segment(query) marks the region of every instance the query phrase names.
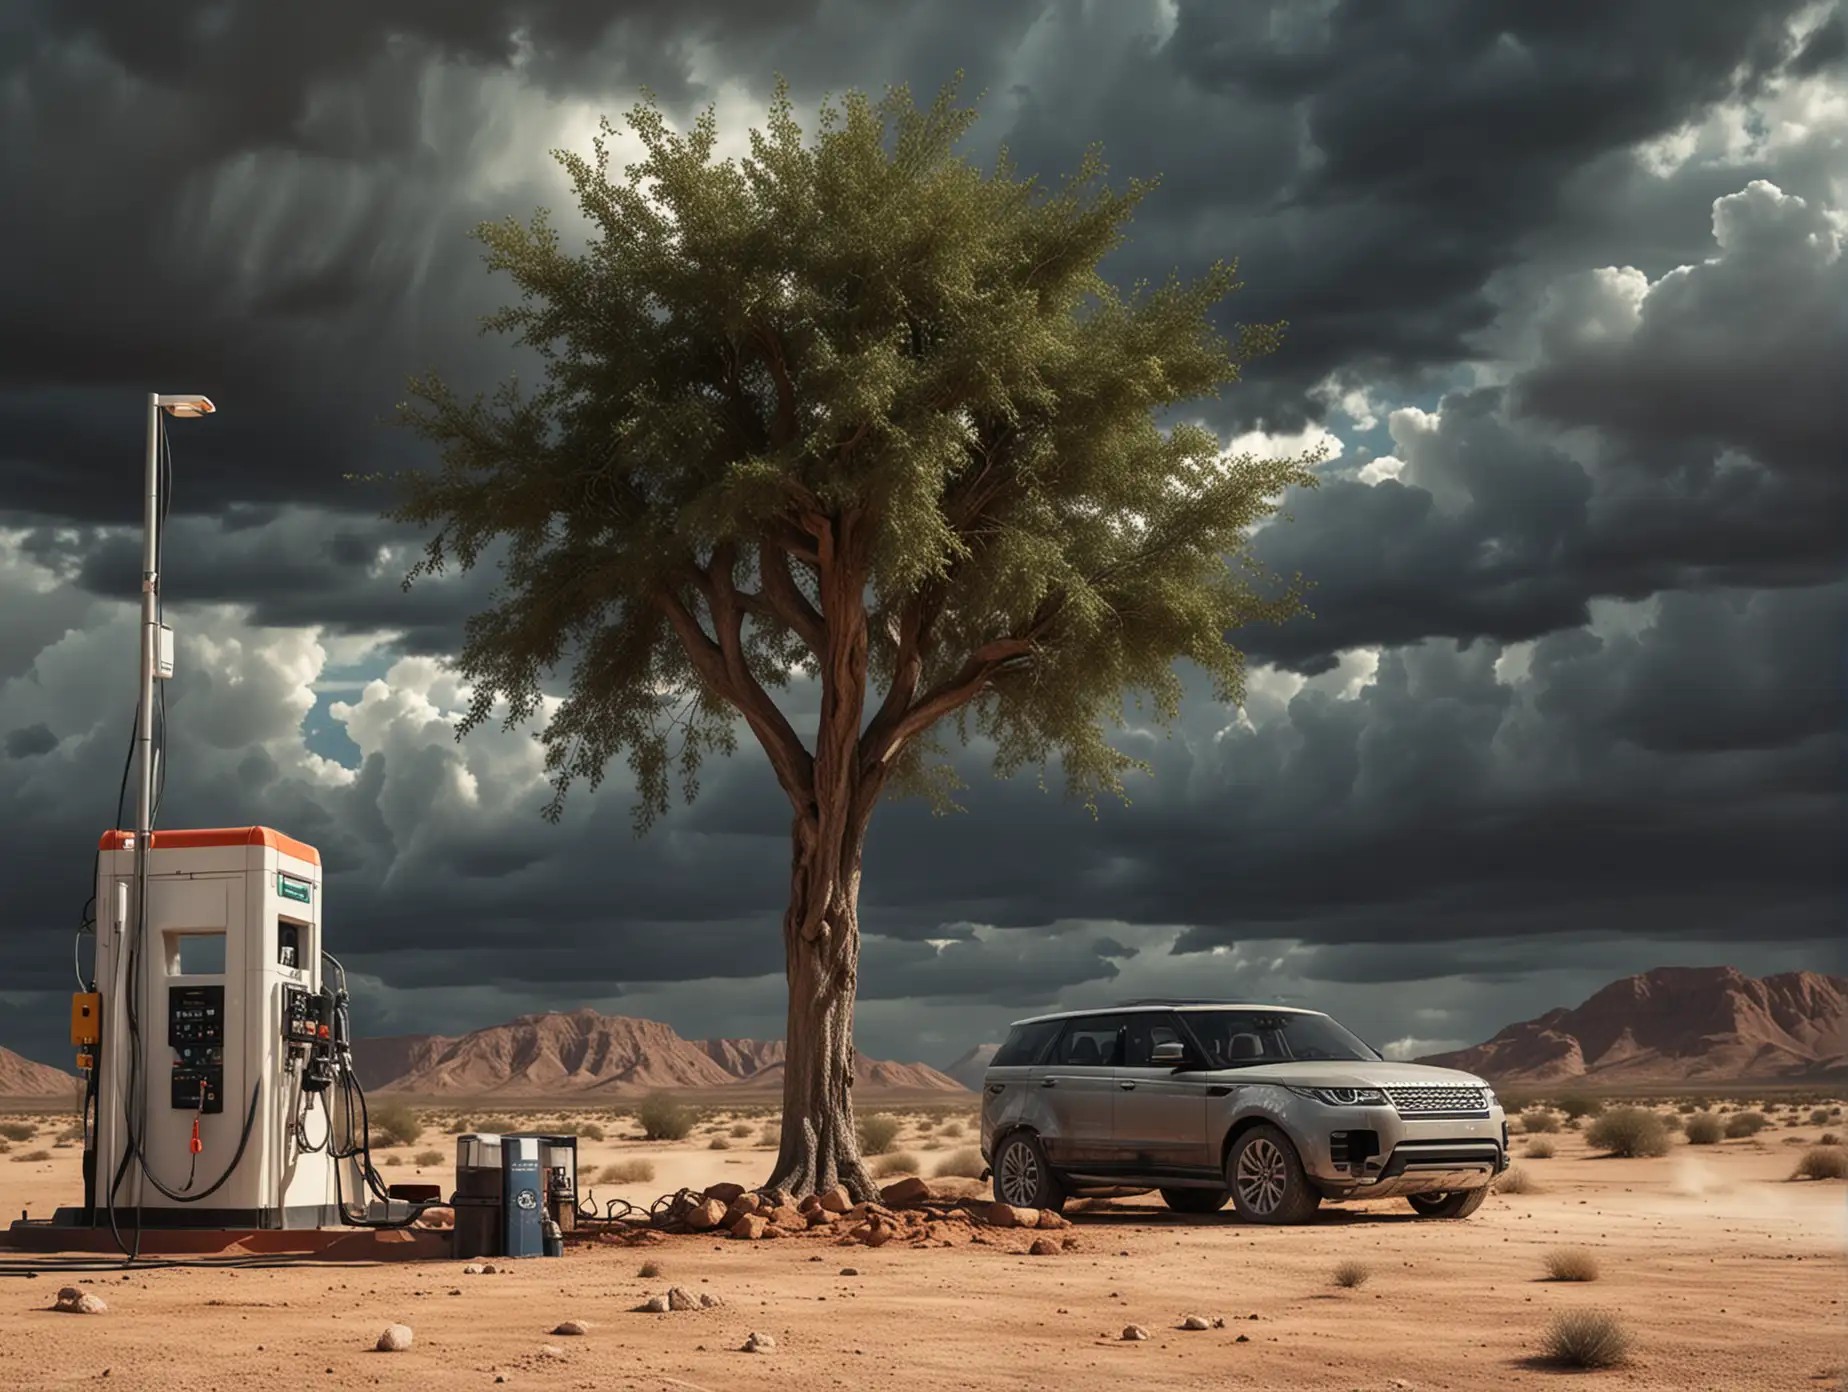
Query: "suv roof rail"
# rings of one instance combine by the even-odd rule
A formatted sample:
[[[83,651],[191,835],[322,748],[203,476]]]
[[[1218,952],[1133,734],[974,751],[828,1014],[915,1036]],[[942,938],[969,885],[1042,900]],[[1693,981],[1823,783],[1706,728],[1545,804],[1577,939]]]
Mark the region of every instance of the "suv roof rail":
[[[1119,1002],[1117,1008],[1144,1006],[1220,1005],[1235,1003],[1223,998],[1140,998]]]

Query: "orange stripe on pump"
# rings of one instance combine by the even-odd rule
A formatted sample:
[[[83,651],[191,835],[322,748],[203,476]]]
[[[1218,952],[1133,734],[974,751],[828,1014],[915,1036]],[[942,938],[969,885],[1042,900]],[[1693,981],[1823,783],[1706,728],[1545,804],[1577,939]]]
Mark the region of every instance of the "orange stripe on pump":
[[[157,830],[150,835],[153,849],[180,849],[264,845],[280,853],[317,866],[321,864],[318,849],[269,828],[258,827],[236,828]],[[113,829],[103,833],[98,846],[103,850],[132,850],[134,832]]]

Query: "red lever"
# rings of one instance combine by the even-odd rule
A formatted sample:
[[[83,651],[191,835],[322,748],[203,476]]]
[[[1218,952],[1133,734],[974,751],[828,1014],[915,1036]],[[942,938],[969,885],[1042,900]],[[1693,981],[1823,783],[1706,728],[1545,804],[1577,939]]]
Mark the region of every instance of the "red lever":
[[[197,1155],[203,1150],[199,1132],[199,1121],[196,1116],[192,1125],[192,1131],[190,1145],[191,1153]]]

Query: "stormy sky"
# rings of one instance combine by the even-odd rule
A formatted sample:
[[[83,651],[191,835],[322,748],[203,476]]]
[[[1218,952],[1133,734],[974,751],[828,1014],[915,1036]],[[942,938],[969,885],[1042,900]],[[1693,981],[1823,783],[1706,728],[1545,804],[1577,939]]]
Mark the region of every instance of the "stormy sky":
[[[269,823],[322,848],[330,943],[356,974],[360,1032],[462,1031],[531,1010],[583,1005],[666,1020],[688,1036],[780,1034],[787,807],[754,747],[707,770],[701,799],[637,842],[625,769],[549,827],[539,749],[528,733],[452,734],[467,697],[445,665],[492,572],[400,589],[419,539],[377,518],[388,497],[348,476],[429,464],[424,448],[385,424],[412,371],[484,388],[522,365],[475,320],[508,299],[466,229],[544,205],[575,221],[553,148],[579,149],[649,87],[681,125],[715,105],[725,154],[739,153],[780,72],[809,120],[825,95],[904,82],[926,99],[959,69],[983,113],[968,150],[1054,179],[1101,141],[1115,177],[1163,176],[1105,269],[1122,284],[1237,256],[1245,283],[1225,322],[1288,320],[1284,349],[1198,415],[1242,451],[1329,450],[1321,485],[1254,541],[1264,561],[1314,580],[1313,618],[1240,636],[1255,662],[1246,707],[1229,710],[1199,681],[1171,738],[1133,727],[1123,744],[1155,767],[1096,819],[1028,778],[996,782],[972,746],[964,816],[886,805],[868,846],[859,1044],[870,1055],[944,1063],[1025,1012],[1146,995],[1209,994],[1322,1005],[1395,1053],[1454,1046],[1656,964],[1841,969],[1848,415],[1848,6],[1776,0],[928,0],[455,0],[23,2],[0,13],[0,1043],[59,1064],[73,943],[99,829],[112,824],[133,707],[144,393],[206,391],[222,414],[176,425],[166,606],[179,635],[164,826]]]

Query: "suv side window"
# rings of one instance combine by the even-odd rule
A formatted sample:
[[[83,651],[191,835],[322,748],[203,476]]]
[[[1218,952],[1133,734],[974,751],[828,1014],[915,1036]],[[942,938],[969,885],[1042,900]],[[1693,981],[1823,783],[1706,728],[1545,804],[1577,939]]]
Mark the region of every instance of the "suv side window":
[[[1053,1062],[1061,1066],[1076,1067],[1094,1066],[1109,1067],[1120,1065],[1122,1059],[1125,1018],[1118,1016],[1097,1016],[1069,1020],[1055,1050]]]
[[[1154,1068],[1153,1053],[1154,1046],[1163,1043],[1183,1043],[1190,1057],[1197,1057],[1197,1052],[1181,1028],[1179,1021],[1171,1014],[1151,1012],[1130,1017],[1127,1035],[1125,1066],[1135,1068]]]
[[[1028,1066],[1039,1063],[1060,1031],[1062,1022],[1057,1020],[1015,1025],[991,1062],[995,1067]]]

